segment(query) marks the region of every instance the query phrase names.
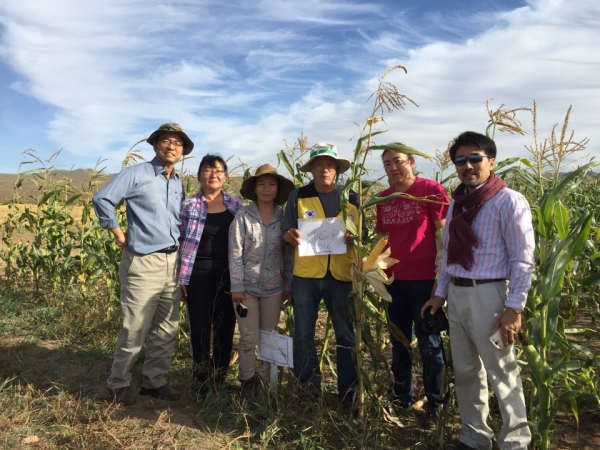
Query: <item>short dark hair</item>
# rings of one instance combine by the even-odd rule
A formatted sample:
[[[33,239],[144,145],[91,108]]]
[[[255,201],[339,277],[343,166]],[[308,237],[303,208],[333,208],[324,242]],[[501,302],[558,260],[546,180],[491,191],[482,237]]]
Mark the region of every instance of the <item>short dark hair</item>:
[[[381,155],[382,162],[383,162],[385,154],[388,152],[401,153],[391,150],[387,149],[383,151]],[[394,143],[389,143],[392,145],[406,146],[401,142],[392,142]],[[411,154],[407,154],[405,153],[409,159],[412,158],[414,159],[414,156]]]
[[[473,146],[478,148],[484,152],[488,158],[496,158],[497,150],[495,142],[490,138],[477,132],[467,131],[459,135],[453,142],[449,149],[449,154],[452,161],[454,162],[456,153],[459,147],[466,146]]]
[[[227,165],[225,161],[221,155],[217,154],[206,154],[202,159],[200,163],[198,171],[198,175],[200,174],[203,168],[208,167],[216,167],[215,163],[219,162],[223,167],[226,173],[227,171]]]

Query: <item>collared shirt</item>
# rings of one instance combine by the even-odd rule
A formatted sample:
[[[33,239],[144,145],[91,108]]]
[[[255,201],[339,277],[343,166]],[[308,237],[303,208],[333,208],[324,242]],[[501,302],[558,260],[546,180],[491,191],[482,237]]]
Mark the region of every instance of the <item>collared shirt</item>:
[[[442,260],[436,295],[447,299],[450,280],[452,276],[473,279],[509,279],[508,288],[509,292],[506,306],[523,310],[526,303],[527,295],[531,285],[531,276],[534,266],[534,252],[535,242],[530,207],[524,196],[513,190],[506,188],[501,190],[491,199],[485,202],[471,225],[478,239],[478,246],[474,248],[474,264],[469,271],[458,264],[447,265],[447,252],[449,233],[449,225],[452,219],[452,212],[455,204],[454,199],[450,205],[444,230],[444,256]]]
[[[110,229],[120,227],[115,212],[115,208],[124,198],[126,202],[127,228],[126,232],[128,243],[126,250],[138,254],[145,255],[167,247],[178,245],[179,235],[181,205],[185,195],[183,183],[174,170],[170,179],[165,170],[156,157],[149,162],[145,162],[126,167],[95,195],[92,200],[95,211],[102,227]]]
[[[191,275],[197,251],[202,235],[208,212],[208,204],[201,191],[183,202],[181,207],[180,244],[180,263],[179,284],[188,285]],[[234,216],[243,205],[240,199],[227,193],[223,192],[224,205]]]

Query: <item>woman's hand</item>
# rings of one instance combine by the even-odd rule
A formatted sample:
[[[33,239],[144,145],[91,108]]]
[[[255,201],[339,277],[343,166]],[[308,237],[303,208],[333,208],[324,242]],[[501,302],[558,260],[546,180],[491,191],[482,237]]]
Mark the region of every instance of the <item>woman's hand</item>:
[[[282,297],[283,302],[282,307],[284,307],[284,308],[292,305],[293,303],[293,296],[292,291],[284,291]]]
[[[237,307],[238,304],[244,304],[245,294],[244,292],[232,292],[232,299],[235,303]]]
[[[185,304],[186,302],[187,304],[187,286],[183,284],[180,284],[181,296],[181,302]]]

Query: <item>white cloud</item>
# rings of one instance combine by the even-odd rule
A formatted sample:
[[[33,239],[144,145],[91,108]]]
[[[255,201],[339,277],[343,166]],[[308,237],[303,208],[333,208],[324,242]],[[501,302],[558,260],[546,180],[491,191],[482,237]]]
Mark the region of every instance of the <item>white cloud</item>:
[[[599,57],[598,53],[600,4],[594,0],[531,0],[523,7],[509,11],[492,10],[470,14],[467,9],[445,14],[432,10],[416,21],[413,10],[391,2],[309,1],[214,2],[141,0],[123,2],[114,0],[98,3],[58,0],[52,3],[31,0],[26,2],[4,2],[0,7],[0,59],[18,75],[10,80],[13,89],[53,109],[54,119],[38,126],[53,144],[78,157],[110,156],[109,169],[118,170],[124,151],[164,121],[179,121],[197,143],[194,154],[197,158],[210,151],[239,156],[250,164],[275,163],[275,152],[283,147],[283,139],[294,140],[303,131],[312,141],[333,141],[347,157],[354,146],[355,122],[363,122],[373,105],[365,103],[384,71],[394,63],[406,66],[409,74],[393,73],[388,80],[420,105],[385,116],[389,131],[379,138],[381,142],[402,140],[428,153],[444,148],[449,139],[467,129],[483,131],[487,125],[486,98],[495,97],[494,106],[504,103],[509,107],[530,106],[535,98],[538,102],[542,134],[561,121],[569,105],[574,105],[571,123],[579,134],[591,136],[594,151],[600,138],[597,115],[600,105]],[[498,138],[501,155],[525,155],[522,146],[529,138],[515,139],[501,134]],[[423,164],[426,174],[432,173],[431,165]]]

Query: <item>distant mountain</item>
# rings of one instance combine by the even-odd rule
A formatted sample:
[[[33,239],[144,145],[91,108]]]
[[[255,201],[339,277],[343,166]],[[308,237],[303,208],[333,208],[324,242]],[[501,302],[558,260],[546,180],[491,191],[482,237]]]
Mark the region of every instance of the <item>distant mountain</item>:
[[[76,190],[80,191],[87,187],[94,172],[92,169],[77,169],[75,170],[58,170],[50,172],[48,175],[52,181],[63,180],[69,180],[72,187]],[[42,182],[39,175],[26,174],[22,176],[22,184],[19,190],[19,194],[23,203],[34,203],[40,194],[39,186]],[[17,174],[0,174],[0,203],[4,203],[13,199],[15,185],[17,178]],[[228,182],[226,190],[235,195],[239,195],[239,189],[243,181],[241,177],[231,177]],[[110,181],[116,174],[105,174],[101,179],[98,185],[98,189]],[[192,189],[195,193],[198,185],[195,179],[192,182]]]

